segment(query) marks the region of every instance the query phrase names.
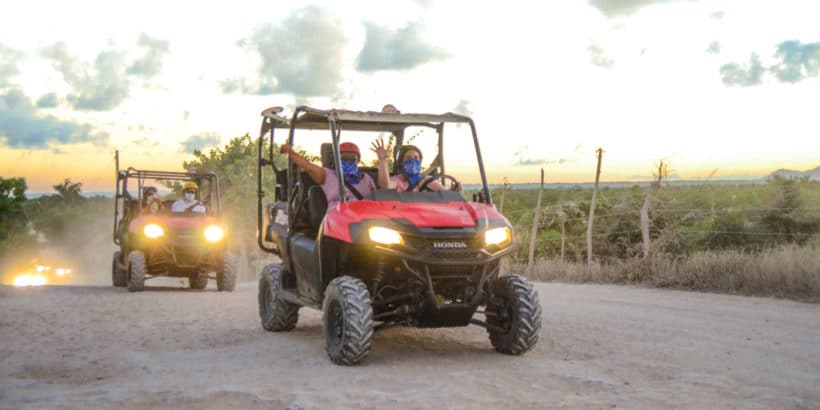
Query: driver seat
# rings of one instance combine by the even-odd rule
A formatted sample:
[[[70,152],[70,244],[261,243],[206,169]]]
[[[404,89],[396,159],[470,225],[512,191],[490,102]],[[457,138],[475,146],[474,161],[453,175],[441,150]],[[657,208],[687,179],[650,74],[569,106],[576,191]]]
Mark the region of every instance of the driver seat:
[[[309,188],[307,197],[308,217],[308,229],[311,234],[316,234],[327,211],[328,204],[326,197],[321,187],[321,186],[316,185]]]

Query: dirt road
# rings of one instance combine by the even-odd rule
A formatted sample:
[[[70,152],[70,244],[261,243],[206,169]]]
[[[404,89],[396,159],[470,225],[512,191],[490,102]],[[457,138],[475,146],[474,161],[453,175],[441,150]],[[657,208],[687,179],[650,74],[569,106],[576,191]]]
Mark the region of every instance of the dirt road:
[[[164,289],[135,294],[108,287],[58,287],[35,289],[0,288],[0,408],[272,408],[308,409],[317,408],[613,408],[767,408],[796,409],[820,407],[820,306],[779,300],[612,286],[537,284],[543,308],[543,331],[537,348],[520,358],[494,353],[483,329],[476,327],[432,330],[392,329],[376,334],[371,355],[361,366],[346,368],[333,365],[325,358],[319,312],[303,309],[295,331],[277,334],[262,331],[258,321],[255,283],[242,283],[234,293]]]

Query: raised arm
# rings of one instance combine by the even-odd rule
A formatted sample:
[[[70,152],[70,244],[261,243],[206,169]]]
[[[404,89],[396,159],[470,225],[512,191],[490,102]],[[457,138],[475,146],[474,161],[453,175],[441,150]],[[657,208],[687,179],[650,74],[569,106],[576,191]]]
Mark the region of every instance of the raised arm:
[[[379,164],[378,165],[378,185],[380,189],[395,189],[396,185],[390,178],[390,173],[389,173],[387,157],[388,153],[382,137],[380,137],[372,143],[371,150],[377,154]]]
[[[325,169],[312,163],[295,151],[292,148],[289,144],[280,144],[280,152],[289,156],[299,168],[305,169],[308,174],[316,183],[321,185],[325,182],[326,174]]]

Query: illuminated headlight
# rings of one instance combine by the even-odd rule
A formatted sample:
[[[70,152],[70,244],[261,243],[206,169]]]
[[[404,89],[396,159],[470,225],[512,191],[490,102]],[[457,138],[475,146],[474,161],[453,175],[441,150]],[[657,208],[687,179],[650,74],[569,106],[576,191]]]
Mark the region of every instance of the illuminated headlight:
[[[396,231],[388,228],[380,227],[371,227],[369,230],[369,236],[371,241],[382,244],[387,245],[400,244],[403,242],[400,234]]]
[[[72,272],[71,269],[57,268],[55,272],[57,276],[63,276],[71,273]]]
[[[23,274],[16,276],[13,282],[15,287],[26,287],[31,286],[38,287],[46,284],[46,279],[43,275],[27,274]]]
[[[164,235],[164,230],[159,225],[151,223],[153,224],[148,224],[144,227],[143,231],[146,237],[151,238],[156,238],[160,237]]]
[[[500,227],[487,230],[484,237],[486,246],[492,246],[494,245],[499,246],[503,245],[507,243],[511,240],[511,233],[509,227]]]
[[[219,241],[223,238],[224,234],[223,229],[218,226],[211,225],[204,231],[205,239],[211,242],[215,242]]]

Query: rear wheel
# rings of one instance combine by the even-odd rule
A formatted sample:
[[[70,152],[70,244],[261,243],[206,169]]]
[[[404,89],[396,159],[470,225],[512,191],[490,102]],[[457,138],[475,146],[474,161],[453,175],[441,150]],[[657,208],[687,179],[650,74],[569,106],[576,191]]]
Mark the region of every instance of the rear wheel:
[[[189,277],[189,284],[192,289],[202,290],[207,287],[208,280],[207,276],[194,275]]]
[[[342,276],[331,281],[326,288],[323,306],[323,325],[325,337],[326,351],[331,361],[336,364],[343,365],[355,365],[367,357],[370,351],[373,332],[372,309],[369,292],[363,282],[358,279],[347,276]]]
[[[118,251],[113,254],[112,265],[112,283],[114,287],[123,287],[127,286],[128,282],[127,275],[127,271],[124,267],[122,261],[122,251]]]
[[[282,266],[278,264],[271,264],[264,267],[262,271],[259,283],[259,293],[258,297],[259,311],[262,326],[265,330],[275,332],[292,330],[298,321],[298,311],[300,306],[284,300],[279,296],[282,271]]]
[[[222,269],[217,274],[217,287],[219,291],[233,291],[235,287],[237,272],[237,266],[236,259],[231,252],[225,252],[223,255]]]
[[[507,354],[518,355],[530,350],[538,341],[538,336],[541,326],[541,309],[537,293],[531,283],[521,276],[512,275],[499,278],[493,284],[493,293],[500,298],[499,303],[490,304],[486,310],[492,314],[487,316],[487,323],[500,330],[488,330],[491,342],[496,351]]]
[[[128,281],[127,285],[130,292],[134,292],[143,291],[146,271],[146,263],[144,254],[140,251],[131,251],[128,256]]]

